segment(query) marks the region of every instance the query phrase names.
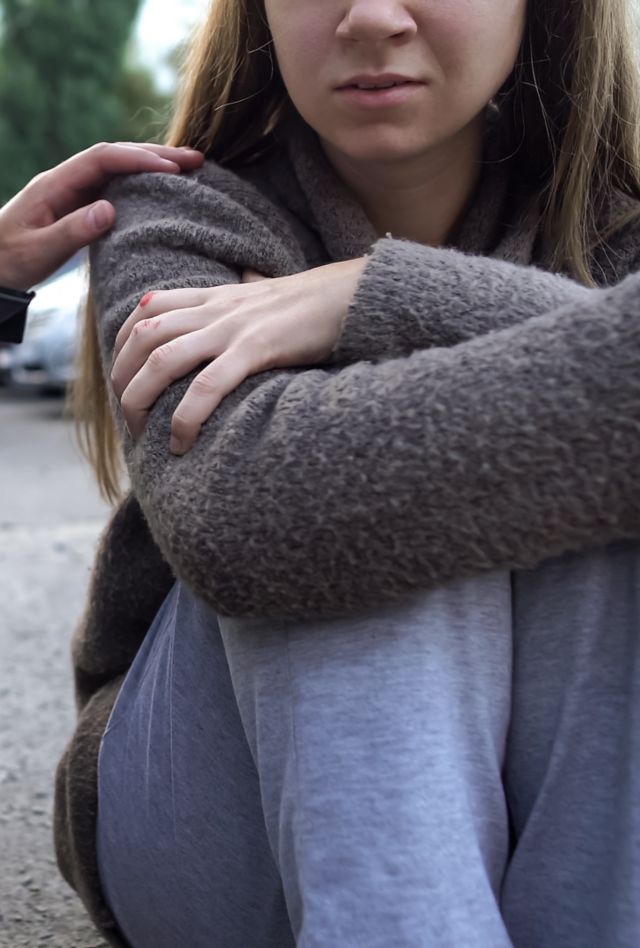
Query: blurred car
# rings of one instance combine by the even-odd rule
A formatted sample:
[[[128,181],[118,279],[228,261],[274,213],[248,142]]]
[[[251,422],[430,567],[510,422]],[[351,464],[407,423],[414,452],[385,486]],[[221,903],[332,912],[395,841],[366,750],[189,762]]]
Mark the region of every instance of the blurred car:
[[[85,303],[88,282],[86,264],[76,262],[73,267],[61,272],[48,282],[36,288],[36,297],[30,305],[24,338],[20,345],[3,345],[0,349],[0,378],[4,384],[12,386],[29,386],[51,391],[63,392],[73,377],[81,314]]]

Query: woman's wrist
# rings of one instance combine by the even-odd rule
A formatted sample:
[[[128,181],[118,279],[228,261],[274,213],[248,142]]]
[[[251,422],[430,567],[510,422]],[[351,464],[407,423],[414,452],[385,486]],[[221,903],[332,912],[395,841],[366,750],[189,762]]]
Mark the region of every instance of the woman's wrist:
[[[337,355],[341,349],[345,327],[348,319],[350,310],[356,296],[357,290],[369,260],[369,255],[328,265],[329,268],[334,268],[340,272],[346,282],[346,296],[348,303],[343,310],[335,339],[327,360],[331,362],[340,360]]]

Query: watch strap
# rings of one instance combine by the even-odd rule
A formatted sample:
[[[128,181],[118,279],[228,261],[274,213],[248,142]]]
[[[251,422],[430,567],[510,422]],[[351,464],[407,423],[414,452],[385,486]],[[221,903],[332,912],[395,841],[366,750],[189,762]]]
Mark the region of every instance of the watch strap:
[[[24,292],[0,286],[0,342],[18,343],[22,341],[25,327],[28,307],[35,295],[34,291]]]

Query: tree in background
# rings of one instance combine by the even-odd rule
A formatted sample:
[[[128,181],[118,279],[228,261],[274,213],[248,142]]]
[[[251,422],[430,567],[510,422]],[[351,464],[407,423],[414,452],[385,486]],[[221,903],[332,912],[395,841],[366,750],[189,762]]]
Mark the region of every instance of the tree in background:
[[[146,66],[135,62],[126,64],[117,81],[115,93],[121,107],[120,121],[111,137],[115,140],[138,141],[163,141],[169,122],[172,98],[170,94],[161,92],[157,89],[153,75]]]
[[[2,15],[2,34],[0,38],[0,205],[36,174],[97,141],[124,138],[141,140],[161,133],[167,101],[155,88],[152,77],[143,67],[128,65],[126,57],[130,37],[142,0],[0,0]]]

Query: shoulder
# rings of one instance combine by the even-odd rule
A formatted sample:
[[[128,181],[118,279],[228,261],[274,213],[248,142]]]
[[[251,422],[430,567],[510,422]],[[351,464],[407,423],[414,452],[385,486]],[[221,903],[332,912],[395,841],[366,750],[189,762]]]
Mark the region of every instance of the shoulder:
[[[225,167],[212,160],[206,160],[201,168],[191,173],[174,175],[158,173],[148,173],[125,176],[112,181],[104,196],[113,203],[117,210],[116,230],[156,224],[180,230],[201,226],[208,230],[221,229],[235,233],[238,237],[262,234],[281,239],[286,245],[296,241],[284,208],[256,185],[260,181],[263,163],[266,180],[267,163],[265,159],[251,168],[250,175]]]

